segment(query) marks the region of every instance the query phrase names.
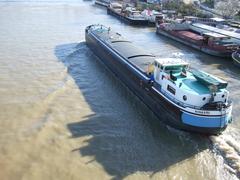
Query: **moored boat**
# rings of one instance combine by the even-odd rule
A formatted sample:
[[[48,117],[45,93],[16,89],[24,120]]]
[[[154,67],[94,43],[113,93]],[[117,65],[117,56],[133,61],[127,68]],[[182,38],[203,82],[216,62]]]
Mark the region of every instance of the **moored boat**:
[[[240,49],[236,50],[238,51],[233,52],[232,57],[233,61],[236,66],[240,67]]]
[[[102,5],[100,6],[108,7],[110,4],[110,0],[95,0],[95,4]]]
[[[145,9],[145,10],[141,12],[142,16],[146,19],[148,20],[149,25],[155,26],[156,22],[156,20],[163,17],[163,14],[155,10],[153,10]]]
[[[116,76],[153,111],[160,120],[169,125],[182,130],[208,134],[218,134],[224,130],[231,121],[232,104],[228,99],[229,93],[226,89],[227,82],[204,72],[189,69],[189,64],[177,58],[159,58],[134,45],[131,41],[124,39],[120,34],[113,31],[109,28],[99,25],[91,25],[86,28],[85,33],[86,43],[100,59]]]
[[[131,25],[148,25],[148,20],[144,18],[141,14],[141,12],[136,10],[136,9],[132,7],[128,7],[124,8],[123,7],[121,4],[117,3],[110,3],[110,4],[107,9],[107,13],[114,16],[123,21],[126,22]]]
[[[179,21],[176,20],[169,23],[163,23],[165,22],[157,23],[157,33],[168,37],[182,43],[186,45],[194,48],[210,55],[221,57],[231,57],[231,55],[238,47],[239,46],[235,43],[230,41],[230,37],[226,36],[225,35],[213,32],[205,32],[201,33],[191,29],[192,25],[188,23],[183,20],[179,20]]]

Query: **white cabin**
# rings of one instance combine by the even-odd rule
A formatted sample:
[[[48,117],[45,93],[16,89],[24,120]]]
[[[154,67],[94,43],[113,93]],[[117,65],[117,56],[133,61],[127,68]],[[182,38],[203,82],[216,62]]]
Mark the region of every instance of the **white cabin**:
[[[210,86],[207,86],[197,79],[189,69],[189,64],[180,59],[172,58],[165,58],[163,59],[156,59],[154,63],[154,79],[156,83],[160,85],[161,92],[177,103],[179,103],[185,106],[193,107],[201,107],[208,103],[219,102],[226,103],[228,96],[229,92],[224,88],[216,89],[213,91]],[[216,80],[220,82],[224,82],[218,78],[214,77],[215,81]],[[208,77],[213,78],[210,74],[204,73]]]

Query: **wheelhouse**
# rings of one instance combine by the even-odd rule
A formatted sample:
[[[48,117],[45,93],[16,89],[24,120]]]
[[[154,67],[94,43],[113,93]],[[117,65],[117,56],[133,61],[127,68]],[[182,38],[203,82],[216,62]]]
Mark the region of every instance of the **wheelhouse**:
[[[154,65],[156,69],[162,72],[169,73],[172,71],[172,73],[180,73],[184,70],[187,70],[189,68],[189,64],[185,62],[180,59],[177,59],[167,58],[165,59],[157,59],[154,61]]]

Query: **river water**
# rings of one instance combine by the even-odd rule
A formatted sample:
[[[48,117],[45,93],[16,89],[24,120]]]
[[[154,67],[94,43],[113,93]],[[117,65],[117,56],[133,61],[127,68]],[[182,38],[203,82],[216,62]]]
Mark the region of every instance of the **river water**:
[[[90,1],[63,1],[0,1],[0,179],[6,180],[81,179],[194,179],[238,179],[240,175],[240,129],[239,113],[240,103],[240,71],[229,60],[211,57],[163,37],[156,35],[154,28],[147,28],[131,27],[108,15],[105,9],[95,5]],[[102,65],[98,59],[86,45],[84,41],[84,29],[87,25],[101,23],[112,28],[151,52],[163,57],[171,57],[181,54],[186,61],[190,62],[192,67],[201,69],[221,77],[229,82],[229,91],[234,104],[233,112],[234,121],[222,135],[207,137],[180,131],[166,126],[159,121],[143,103],[137,98]]]

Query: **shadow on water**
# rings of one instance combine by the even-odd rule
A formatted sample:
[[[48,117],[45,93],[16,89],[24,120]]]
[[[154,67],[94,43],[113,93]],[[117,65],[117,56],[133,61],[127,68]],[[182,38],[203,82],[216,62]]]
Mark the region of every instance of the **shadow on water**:
[[[74,80],[89,106],[94,113],[76,122],[67,124],[67,128],[71,131],[72,138],[78,138],[86,136],[91,137],[87,142],[87,146],[78,145],[80,147],[71,151],[78,151],[83,156],[95,157],[93,161],[98,162],[113,179],[121,179],[131,174],[138,172],[145,172],[153,175],[156,173],[187,159],[192,158],[200,152],[208,148],[210,143],[206,138],[172,129],[162,124],[142,102],[137,98],[114,76],[105,68],[94,54],[88,48],[84,42],[78,43],[60,45],[55,48],[55,54],[60,62],[66,66],[68,73]]]

